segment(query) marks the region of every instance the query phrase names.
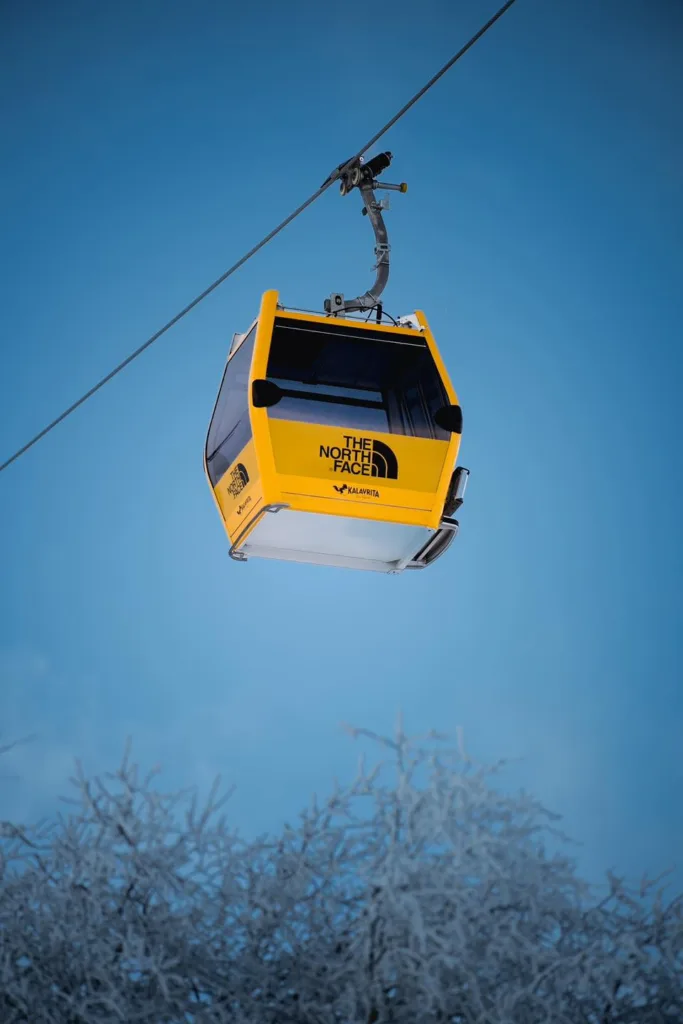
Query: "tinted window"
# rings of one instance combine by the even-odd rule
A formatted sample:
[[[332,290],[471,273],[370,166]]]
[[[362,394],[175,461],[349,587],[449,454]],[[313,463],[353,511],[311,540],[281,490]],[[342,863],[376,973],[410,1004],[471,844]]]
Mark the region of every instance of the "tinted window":
[[[305,383],[280,378],[272,378],[285,392],[285,396],[270,412],[275,418],[332,425],[388,433],[388,415],[381,392],[339,387],[317,386],[313,393]]]
[[[268,411],[271,417],[429,438],[449,439],[451,435],[434,423],[434,413],[449,402],[423,335],[407,331],[398,335],[360,328],[339,327],[333,322],[323,325],[276,319],[268,365],[268,377],[285,390],[285,397]]]
[[[206,448],[208,473],[214,487],[251,438],[251,428],[249,416],[248,389],[249,374],[256,332],[256,324],[246,338],[228,361],[208,433]]]

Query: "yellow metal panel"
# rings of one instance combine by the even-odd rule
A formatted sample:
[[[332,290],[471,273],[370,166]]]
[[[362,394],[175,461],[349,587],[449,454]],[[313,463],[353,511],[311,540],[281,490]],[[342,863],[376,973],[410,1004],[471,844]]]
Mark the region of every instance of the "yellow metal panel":
[[[228,534],[232,540],[262,504],[262,485],[259,472],[257,456],[253,437],[240,453],[236,460],[218,482],[214,494]]]
[[[324,499],[326,509],[330,500],[335,500],[337,514],[345,514],[341,503],[349,503],[349,514],[366,514],[369,518],[408,522],[403,514],[407,508],[440,515],[444,501],[436,508],[449,442],[318,425],[271,418],[269,422],[275,468],[279,476],[279,488],[285,500],[290,500],[284,495],[294,493]]]
[[[454,388],[444,362],[439,351],[423,310],[416,310],[415,315],[422,328],[426,340],[451,405],[459,405],[459,398]],[[455,468],[459,453],[461,441],[461,435],[452,433],[448,446],[448,453],[444,465],[444,469],[436,497],[441,510],[445,502],[452,474]]]
[[[249,381],[249,404],[252,432],[256,450],[264,502],[268,504],[282,501],[274,460],[268,421],[268,413],[266,408],[254,408],[252,401],[252,384],[255,379],[262,379],[266,377],[275,317],[277,312],[278,292],[273,289],[264,293],[262,299]]]
[[[269,422],[277,473],[319,478],[326,482],[382,485],[389,490],[407,489],[432,493],[436,491],[449,442],[435,440],[279,419],[272,416]]]

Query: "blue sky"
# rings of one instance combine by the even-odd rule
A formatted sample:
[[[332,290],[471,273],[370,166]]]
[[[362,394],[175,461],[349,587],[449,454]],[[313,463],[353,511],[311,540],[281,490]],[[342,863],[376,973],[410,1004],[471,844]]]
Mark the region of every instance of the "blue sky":
[[[474,756],[521,758],[506,778],[533,790],[564,817],[590,878],[609,865],[632,874],[680,863],[683,839],[681,744],[683,723],[680,504],[681,270],[682,9],[666,0],[519,0],[510,12],[382,141],[396,155],[390,179],[409,181],[388,215],[393,267],[385,304],[396,314],[425,309],[461,397],[466,422],[460,459],[472,472],[457,545],[429,571],[395,578],[276,563],[234,564],[203,475],[202,445],[231,335],[250,324],[264,289],[277,287],[286,305],[319,308],[330,291],[360,292],[372,282],[372,238],[358,203],[333,189],[138,361],[0,478],[0,741],[36,735],[4,760],[0,815],[29,819],[52,809],[78,755],[92,772],[114,768],[129,734],[142,764],[162,763],[164,785],[204,784],[218,772],[237,786],[232,813],[246,831],[274,827],[353,768],[356,751],[339,727],[341,721],[387,731],[401,706],[409,730],[462,727]],[[366,141],[496,9],[484,0],[399,2],[368,19],[366,5],[171,3],[43,3],[4,5],[0,18],[0,259],[2,270],[0,457],[4,458],[174,314],[315,189],[331,169]]]

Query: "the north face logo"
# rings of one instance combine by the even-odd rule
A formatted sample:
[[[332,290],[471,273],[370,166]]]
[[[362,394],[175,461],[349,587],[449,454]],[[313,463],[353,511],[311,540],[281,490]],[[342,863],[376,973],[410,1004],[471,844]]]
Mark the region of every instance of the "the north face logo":
[[[342,473],[348,473],[354,476],[366,476],[394,480],[398,479],[398,461],[394,452],[385,442],[370,438],[343,435],[344,446],[319,445],[319,457],[329,459],[331,471]]]
[[[372,463],[373,469],[372,476],[390,479],[398,479],[398,461],[396,456],[392,449],[383,442],[376,440],[372,440]]]
[[[248,473],[245,466],[241,463],[237,463],[231,473],[230,481],[227,488],[228,493],[234,498],[245,488],[249,481]]]

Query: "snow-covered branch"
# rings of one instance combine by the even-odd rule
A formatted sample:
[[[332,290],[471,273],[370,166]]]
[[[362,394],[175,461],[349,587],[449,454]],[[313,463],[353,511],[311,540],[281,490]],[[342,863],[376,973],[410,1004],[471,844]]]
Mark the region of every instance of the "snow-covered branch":
[[[30,828],[3,823],[0,832],[0,1021],[4,1024],[195,1024],[390,1024],[672,1024],[683,1021],[683,901],[668,901],[648,883],[635,893],[611,875],[609,896],[599,900],[579,877],[570,857],[545,848],[562,844],[552,815],[528,794],[506,795],[493,787],[494,770],[475,766],[459,742],[452,747],[436,735],[410,740],[399,727],[394,737],[375,737],[387,759],[367,770],[362,762],[355,780],[309,808],[279,835],[248,842],[228,824],[217,786],[201,809],[189,793],[163,795],[151,775],[141,779],[128,750],[118,772],[101,780],[76,775],[73,809],[48,825]]]

